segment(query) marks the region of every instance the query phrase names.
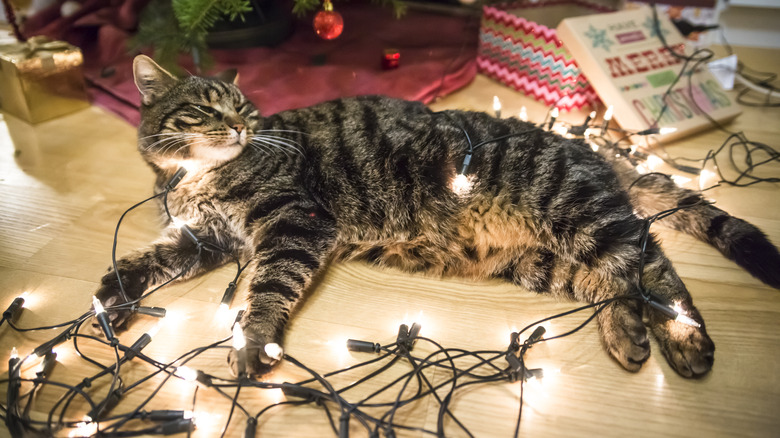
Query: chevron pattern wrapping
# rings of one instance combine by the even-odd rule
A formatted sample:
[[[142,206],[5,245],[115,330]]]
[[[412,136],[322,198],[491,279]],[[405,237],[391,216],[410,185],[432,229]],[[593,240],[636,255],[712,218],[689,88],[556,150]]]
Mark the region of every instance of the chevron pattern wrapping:
[[[550,106],[554,105],[564,111],[579,109],[587,105],[594,106],[599,102],[598,96],[582,74],[570,53],[563,47],[556,34],[556,30],[518,16],[510,12],[525,8],[538,8],[573,5],[592,9],[594,13],[609,11],[605,7],[580,0],[548,0],[544,2],[533,2],[526,0],[516,3],[484,6],[480,34],[480,42],[477,61],[479,71],[484,74]]]

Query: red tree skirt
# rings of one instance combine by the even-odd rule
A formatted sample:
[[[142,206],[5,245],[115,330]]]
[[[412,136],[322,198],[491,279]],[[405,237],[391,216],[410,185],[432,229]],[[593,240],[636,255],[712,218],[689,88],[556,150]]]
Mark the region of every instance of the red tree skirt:
[[[383,94],[395,97],[426,102],[454,91],[468,84],[476,74],[476,50],[478,42],[479,19],[475,17],[459,17],[410,11],[401,19],[394,19],[391,9],[370,5],[343,3],[338,7],[344,18],[344,33],[336,40],[326,42],[315,35],[309,16],[295,23],[296,29],[291,38],[275,48],[257,48],[211,51],[216,61],[214,72],[236,67],[240,75],[240,87],[265,115],[305,106],[340,97],[370,94]],[[136,18],[146,0],[120,2],[120,7],[106,6],[107,2],[88,0],[76,15],[65,18],[59,17],[58,5],[43,11],[27,23],[25,30],[28,35],[44,34],[57,39],[64,39],[82,48],[85,60],[85,74],[90,85],[93,102],[119,115],[134,125],[139,121],[138,106],[140,102],[132,77],[132,54],[127,53],[126,42],[136,24]],[[380,62],[386,48],[398,49],[400,53],[400,67],[393,70],[382,70]],[[314,65],[313,58],[322,59],[324,54],[325,65]]]

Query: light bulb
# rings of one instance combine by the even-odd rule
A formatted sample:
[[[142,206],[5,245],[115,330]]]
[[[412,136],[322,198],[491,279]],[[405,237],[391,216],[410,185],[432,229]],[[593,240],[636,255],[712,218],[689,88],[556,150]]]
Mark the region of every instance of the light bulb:
[[[461,195],[465,194],[470,191],[473,184],[471,180],[467,176],[463,174],[458,174],[454,179],[452,183],[452,189],[456,194]]]
[[[186,366],[181,366],[176,368],[175,374],[186,381],[191,382],[196,381],[198,375],[197,371],[193,369]]]
[[[528,117],[527,110],[525,106],[522,106],[520,111],[519,114],[519,119],[524,122],[526,122],[528,121]]]
[[[494,95],[493,100],[493,108],[495,115],[495,117],[499,118],[501,117],[501,113],[502,105],[498,97]]]
[[[670,134],[676,132],[678,128],[674,127],[661,127],[659,130],[659,134],[664,135]]]
[[[556,107],[554,107],[551,113],[551,117],[553,118],[557,118],[559,115],[559,109]]]
[[[267,356],[277,361],[281,360],[283,356],[283,348],[276,343],[269,343],[264,346],[264,350]]]
[[[673,175],[670,177],[678,186],[682,186],[687,183],[691,181],[691,178],[688,178],[684,176],[678,175]]]
[[[675,302],[673,308],[676,313],[677,311],[677,315],[674,321],[686,324],[693,327],[700,328],[701,326],[698,322],[686,315],[685,312],[679,302]]]
[[[583,134],[585,140],[589,140],[589,138],[592,134],[593,130],[590,128],[586,128]]]
[[[17,359],[19,358],[18,351],[16,347],[12,347],[11,353],[10,355],[10,359]]]
[[[654,170],[663,164],[664,162],[661,158],[656,155],[652,154],[647,157],[647,158],[646,162],[647,166],[650,170]]]
[[[243,349],[246,345],[246,339],[244,335],[243,329],[241,328],[240,324],[235,324],[232,329],[233,337],[233,347],[237,350]]]
[[[188,224],[188,222],[180,218],[175,216],[171,216],[171,220],[170,227],[173,228],[179,229]]]
[[[162,321],[160,321],[160,322],[151,327],[146,333],[147,334],[152,338],[157,335],[161,327],[162,323]]]
[[[106,312],[102,304],[99,299],[95,296],[93,296],[92,300],[96,315],[99,314]]]
[[[716,173],[707,169],[702,169],[699,176],[699,186],[700,192],[716,184],[718,177]]]
[[[183,168],[189,173],[190,173],[196,170],[197,170],[197,166],[195,162],[191,160],[181,160],[177,162],[178,166],[179,167]]]
[[[605,122],[609,122],[612,118],[613,117],[614,107],[611,105],[610,104],[605,112],[604,116],[603,118]]]

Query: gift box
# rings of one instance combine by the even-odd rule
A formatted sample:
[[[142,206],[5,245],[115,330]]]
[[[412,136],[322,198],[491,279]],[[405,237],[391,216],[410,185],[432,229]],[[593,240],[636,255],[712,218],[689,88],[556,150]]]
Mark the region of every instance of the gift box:
[[[613,11],[610,7],[581,0],[556,0],[538,1],[525,0],[518,2],[483,7],[483,14],[480,31],[480,42],[477,61],[480,72],[550,106],[554,105],[564,111],[582,108],[587,105],[593,106],[599,101],[598,96],[581,73],[571,54],[563,47],[556,34],[555,28],[563,18]]]
[[[27,41],[0,46],[0,109],[31,123],[36,123],[79,110],[89,106],[82,70],[83,58],[80,49],[63,41],[51,41],[43,37],[33,37]]]

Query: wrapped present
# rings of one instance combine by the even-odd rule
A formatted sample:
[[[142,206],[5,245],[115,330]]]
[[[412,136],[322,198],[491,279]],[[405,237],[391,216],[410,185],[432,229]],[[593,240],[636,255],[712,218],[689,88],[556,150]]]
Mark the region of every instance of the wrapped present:
[[[612,9],[602,5],[581,0],[553,0],[541,1],[523,0],[518,2],[483,7],[483,15],[480,31],[480,43],[477,61],[480,72],[546,104],[567,111],[598,103],[598,96],[582,74],[572,56],[562,45],[557,37],[555,28],[563,18],[611,11]]]
[[[83,58],[80,49],[63,41],[51,41],[43,37],[33,37],[27,41],[0,46],[0,109],[32,123],[36,123],[79,110],[89,106],[82,70]]]

